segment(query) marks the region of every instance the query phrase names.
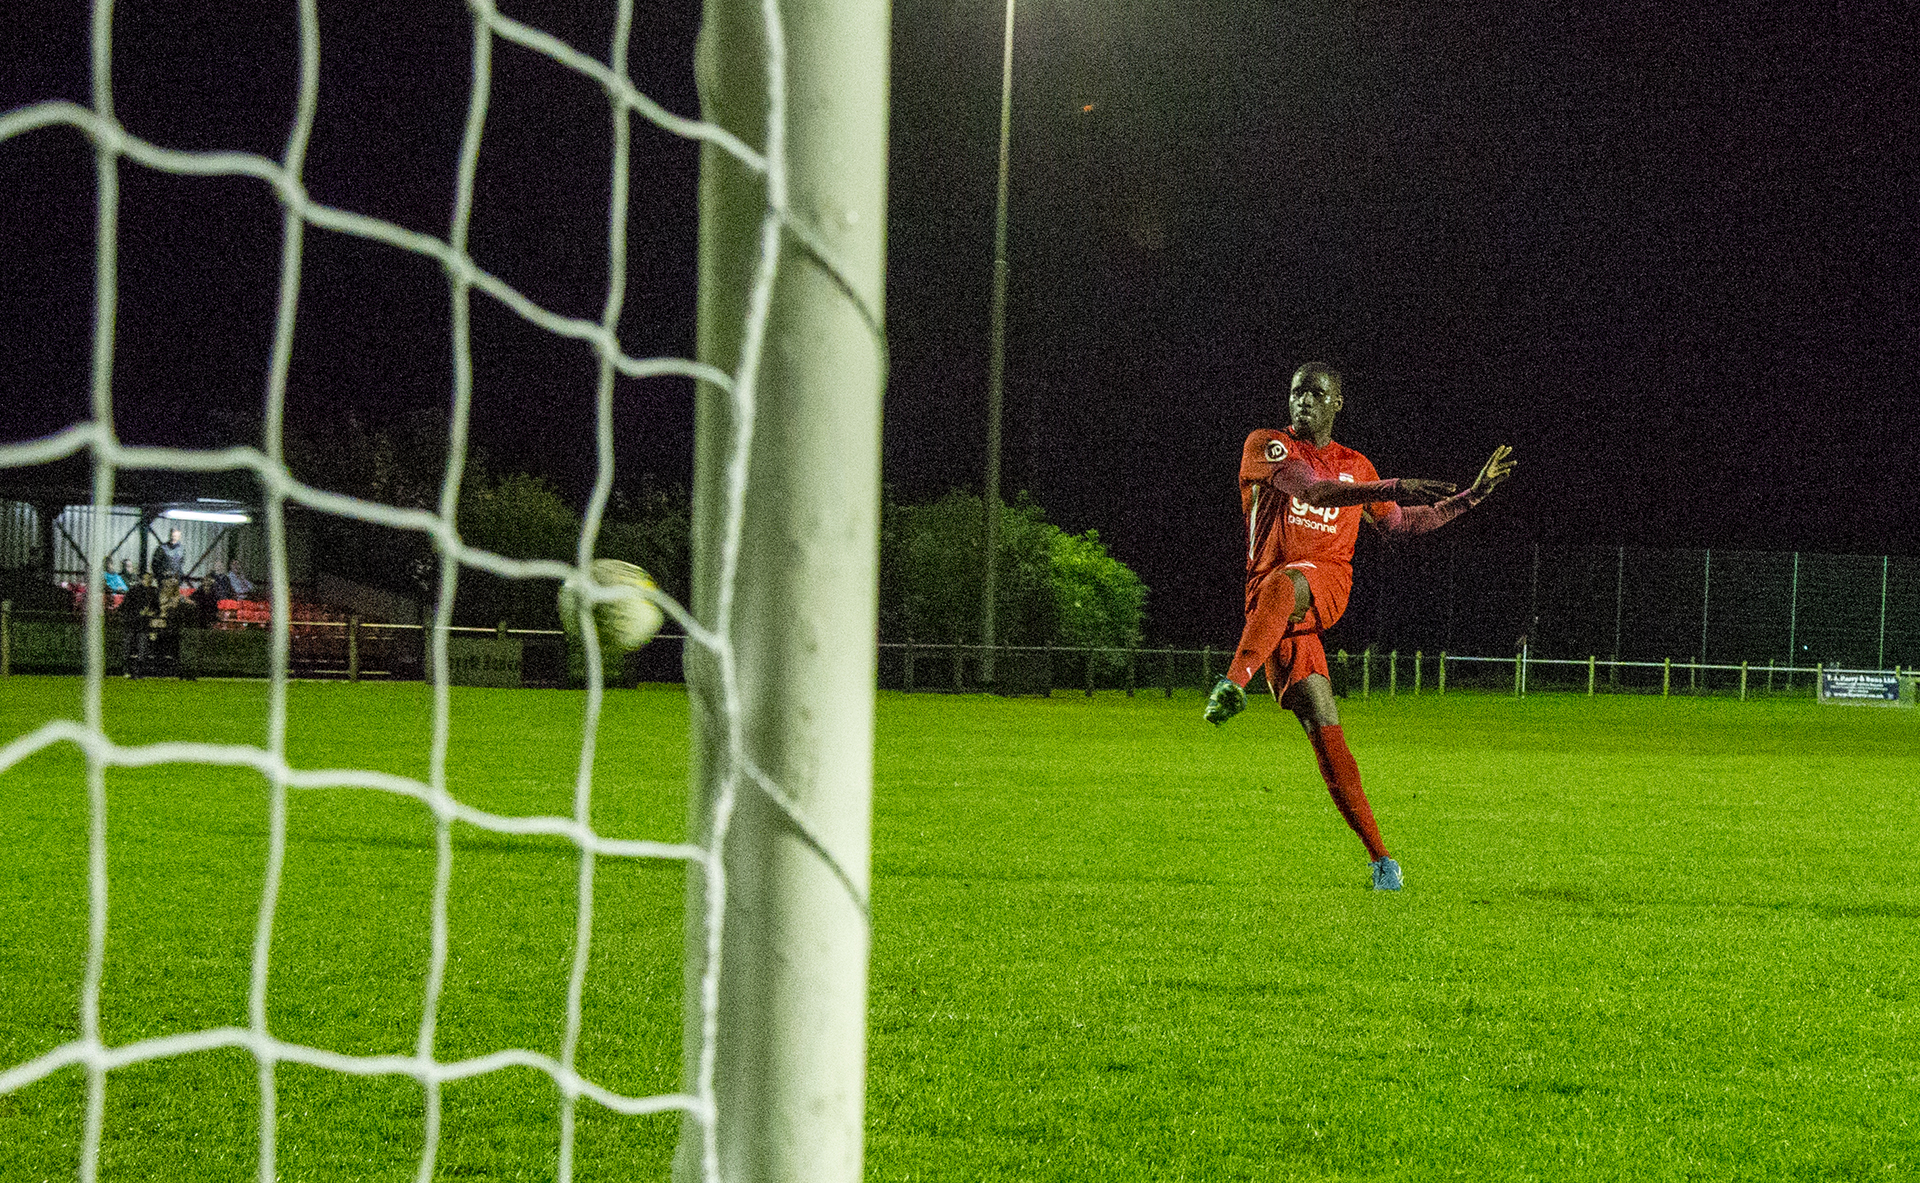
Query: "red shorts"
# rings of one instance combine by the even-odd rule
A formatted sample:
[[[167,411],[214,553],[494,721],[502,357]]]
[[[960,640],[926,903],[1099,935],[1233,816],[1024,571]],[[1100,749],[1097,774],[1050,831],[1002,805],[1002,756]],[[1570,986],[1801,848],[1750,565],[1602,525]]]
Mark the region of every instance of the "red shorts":
[[[1277,700],[1283,697],[1287,688],[1315,673],[1330,678],[1330,670],[1319,633],[1339,619],[1350,590],[1349,571],[1303,562],[1274,570],[1248,587],[1245,628],[1235,654],[1231,677],[1245,685],[1256,669],[1265,668],[1268,683]],[[1296,604],[1295,585],[1288,571],[1297,571],[1306,579],[1313,601],[1305,618],[1292,624],[1288,620]]]
[[[1284,636],[1265,663],[1266,679],[1276,701],[1283,699],[1287,689],[1315,674],[1331,680],[1330,668],[1321,638],[1317,633]]]

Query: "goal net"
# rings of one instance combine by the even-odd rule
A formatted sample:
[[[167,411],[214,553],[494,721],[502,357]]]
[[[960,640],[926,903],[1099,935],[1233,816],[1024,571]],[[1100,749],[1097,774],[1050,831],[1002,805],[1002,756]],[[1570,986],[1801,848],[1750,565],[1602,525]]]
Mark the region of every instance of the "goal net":
[[[143,81],[119,76],[114,5],[96,0],[90,25],[70,31],[91,48],[91,101],[34,100],[0,113],[0,167],[46,137],[82,136],[93,159],[92,183],[64,197],[63,226],[90,204],[94,222],[83,246],[51,242],[94,270],[87,412],[48,434],[0,440],[0,474],[85,462],[95,514],[109,514],[127,472],[250,475],[268,544],[271,616],[264,743],[129,737],[109,722],[106,600],[92,578],[83,604],[85,673],[77,712],[0,735],[0,792],[14,792],[60,753],[76,754],[77,821],[66,829],[45,801],[45,841],[84,899],[84,931],[65,934],[81,963],[77,998],[0,1003],[55,1016],[40,1047],[13,1041],[0,1062],[0,1165],[50,1177],[113,1178],[151,1116],[116,1099],[144,1070],[227,1054],[250,1062],[246,1129],[231,1132],[255,1178],[375,1177],[349,1146],[323,1167],[291,1163],[280,1142],[294,1109],[360,1098],[372,1109],[360,1147],[405,1142],[412,1178],[493,1174],[485,1163],[449,1163],[443,1134],[449,1090],[496,1075],[538,1073],[553,1099],[544,1178],[632,1177],[621,1165],[583,1166],[579,1130],[604,1117],[678,1121],[672,1171],[678,1179],[856,1179],[861,1172],[868,852],[884,218],[887,10],[880,0],[709,0],[697,57],[701,114],[675,114],[634,81],[628,47],[647,36],[629,0],[608,0],[612,38],[595,50],[481,0],[413,5],[391,19],[458,27],[469,68],[444,234],[314,199],[307,187],[308,154],[332,79],[354,71],[327,54],[327,0],[289,0],[291,122],[277,157],[246,145],[178,143],[117,113]],[[692,598],[659,604],[686,635],[691,779],[684,836],[624,837],[606,822],[607,670],[592,644],[567,812],[516,811],[468,799],[451,769],[459,692],[450,686],[448,629],[463,572],[576,588],[584,619],[598,593],[586,576],[615,485],[616,431],[671,378],[692,379],[695,431]],[[279,236],[266,363],[244,395],[262,408],[259,442],[214,448],[125,443],[117,330],[140,317],[118,280],[122,219],[140,214],[129,193],[147,176],[257,189]],[[285,458],[290,372],[313,301],[351,297],[302,280],[317,235],[352,240],[400,267],[439,267],[452,378],[437,512],[344,495],[299,479]],[[109,787],[134,770],[165,770],[166,793],[226,777],[257,777],[265,787],[263,864],[250,886],[244,1022],[183,1027],[157,1012],[130,1038],[103,1025],[103,983],[121,970],[112,919],[141,912],[121,873]],[[290,510],[333,515],[430,539],[437,564],[427,646],[430,706],[413,775],[305,762],[289,682]],[[289,814],[307,794],[344,791],[424,808],[431,824],[391,856],[394,877],[419,869],[422,950],[410,1047],[336,1046],[289,1036],[281,1024],[290,1006],[371,1007],[354,992],[289,999],[284,924],[310,848],[289,841]],[[594,477],[573,562],[515,560],[464,543],[458,513],[474,405],[478,311],[578,344],[591,355]],[[545,85],[595,92],[610,116],[599,314],[581,317],[508,280],[470,233],[489,196],[480,178],[493,106],[542,98],[504,92],[496,58],[508,51],[541,59]],[[565,844],[571,923],[565,946],[563,1029],[551,1048],[515,1043],[452,1056],[439,1026],[462,938],[457,885],[479,865],[458,834]],[[588,1067],[587,1049],[620,1042],[631,1016],[588,1005],[621,917],[602,914],[617,868],[643,863],[685,867],[679,1088],[637,1092]],[[637,356],[622,345],[636,235],[629,200],[651,177],[642,148],[665,138],[700,151],[698,341],[693,357]],[[38,1091],[79,1078],[70,1147],[26,1144],[4,1124]],[[278,50],[237,24],[228,68],[264,68]],[[315,1074],[405,1086],[383,1093],[314,1087]],[[113,540],[95,529],[85,543],[88,571],[98,572]],[[24,406],[37,392],[0,387],[0,399]]]

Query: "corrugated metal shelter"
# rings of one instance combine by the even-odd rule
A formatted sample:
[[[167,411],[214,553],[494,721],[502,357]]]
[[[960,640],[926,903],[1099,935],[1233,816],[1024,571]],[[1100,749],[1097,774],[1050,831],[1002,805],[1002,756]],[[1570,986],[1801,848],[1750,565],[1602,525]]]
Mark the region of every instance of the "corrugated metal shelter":
[[[49,521],[48,512],[58,504],[0,500],[0,569],[42,569],[50,582],[81,582],[87,577],[87,555],[97,533],[109,567],[117,570],[123,560],[130,560],[137,571],[145,569],[154,550],[174,528],[181,530],[187,572],[195,577],[213,572],[215,565],[237,562],[257,579],[268,571],[268,550],[263,527],[256,521],[206,520],[206,516],[251,517],[246,507],[224,502],[177,502],[98,509],[90,504],[63,504]],[[169,513],[201,515],[173,517]]]
[[[37,566],[36,558],[42,527],[40,514],[32,504],[11,500],[0,500],[0,569],[22,569]]]

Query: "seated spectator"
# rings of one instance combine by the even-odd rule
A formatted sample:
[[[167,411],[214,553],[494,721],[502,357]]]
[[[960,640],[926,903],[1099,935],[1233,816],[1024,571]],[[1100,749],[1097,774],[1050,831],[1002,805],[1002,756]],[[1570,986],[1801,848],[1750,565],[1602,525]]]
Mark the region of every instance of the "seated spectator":
[[[218,578],[223,579],[221,599],[245,600],[251,598],[254,587],[242,572],[239,563],[236,561],[229,564],[226,573]]]
[[[109,582],[107,589],[109,596],[109,607],[115,609],[119,608],[127,593],[139,583],[139,576],[136,571],[132,560],[122,558],[118,575],[122,588],[116,592]]]
[[[104,572],[102,581],[105,592],[111,595],[117,594],[124,595],[129,589],[129,584],[124,574],[115,571],[109,567]]]

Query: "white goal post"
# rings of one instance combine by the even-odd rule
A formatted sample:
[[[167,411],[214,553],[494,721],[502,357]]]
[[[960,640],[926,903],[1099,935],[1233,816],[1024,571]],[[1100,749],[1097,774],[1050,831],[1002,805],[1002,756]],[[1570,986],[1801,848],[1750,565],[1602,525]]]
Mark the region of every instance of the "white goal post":
[[[87,962],[73,1038],[23,1064],[0,1063],[0,1097],[75,1068],[87,1077],[79,1178],[98,1178],[108,1075],[146,1060],[240,1048],[258,1064],[260,1180],[276,1179],[276,1070],[285,1063],[362,1076],[411,1076],[425,1091],[420,1179],[435,1175],[442,1084],[515,1066],[547,1074],[562,1095],[556,1178],[572,1178],[575,1101],[585,1096],[623,1114],[681,1113],[674,1177],[682,1183],[855,1182],[862,1171],[881,392],[887,367],[883,325],[889,6],[886,0],[707,0],[696,68],[703,110],[698,120],[667,112],[633,85],[624,42],[636,36],[634,0],[612,0],[614,43],[603,59],[519,21],[494,0],[471,0],[473,80],[451,223],[444,238],[311,200],[302,175],[320,88],[320,0],[282,0],[299,14],[298,110],[279,159],[236,150],[186,151],[132,134],[114,114],[113,0],[93,0],[91,106],[54,100],[0,112],[0,169],[9,139],[65,128],[91,140],[95,168],[96,280],[90,416],[40,440],[0,440],[0,472],[90,454],[96,511],[113,506],[116,473],[138,469],[252,472],[264,501],[273,607],[268,738],[263,747],[187,742],[120,746],[104,730],[105,627],[101,588],[87,590],[85,709],[0,745],[0,777],[42,749],[71,744],[86,757],[89,814]],[[599,647],[587,644],[586,719],[572,817],[496,816],[460,801],[448,790],[448,627],[461,572],[569,582],[583,591],[583,622],[596,592],[585,576],[612,487],[616,378],[693,377],[696,421],[692,604],[656,597],[686,632],[693,775],[685,842],[612,839],[593,831],[591,800],[604,677]],[[283,245],[260,444],[209,450],[127,445],[113,430],[120,173],[136,167],[194,177],[252,178],[278,199]],[[109,904],[106,773],[168,762],[256,770],[268,783],[268,857],[253,946],[248,1022],[113,1045],[103,1041],[99,1010]],[[360,500],[302,483],[284,463],[284,418],[306,235],[338,233],[437,262],[447,274],[454,361],[450,439],[438,513]],[[357,1056],[280,1039],[269,1024],[268,985],[290,792],[347,787],[422,801],[434,817],[433,946],[417,1047],[409,1054]],[[438,552],[440,587],[428,662],[435,712],[426,780],[353,769],[296,769],[287,758],[289,505],[425,535]],[[501,39],[542,55],[603,90],[614,114],[607,289],[598,321],[552,312],[490,272],[467,244],[494,44]],[[597,359],[598,474],[573,563],[509,559],[462,543],[457,519],[472,382],[470,305],[477,295],[546,331],[590,345]],[[510,1047],[455,1064],[435,1059],[435,1018],[447,957],[453,825],[567,839],[579,848],[578,921],[562,1050],[557,1058]],[[597,859],[676,859],[687,865],[682,1088],[672,1095],[625,1097],[576,1071]],[[696,358],[636,358],[621,349],[629,187],[645,176],[629,159],[634,119],[701,143],[699,282]],[[104,558],[96,531],[88,570]]]
[[[689,870],[687,1008],[710,1016],[711,1030],[687,1032],[685,1073],[719,1105],[702,1147],[689,1114],[675,1167],[678,1178],[695,1179],[695,1151],[717,1157],[720,1178],[745,1181],[855,1180],[861,1177],[876,606],[880,417],[885,360],[881,327],[886,177],[888,5],[882,0],[709,0],[697,67],[706,118],[767,147],[765,177],[710,144],[702,158],[699,357],[717,370],[745,376],[746,390],[700,384],[696,440],[694,615],[732,644],[689,651],[695,745],[690,834],[727,857]],[[743,68],[764,51],[764,70]]]

